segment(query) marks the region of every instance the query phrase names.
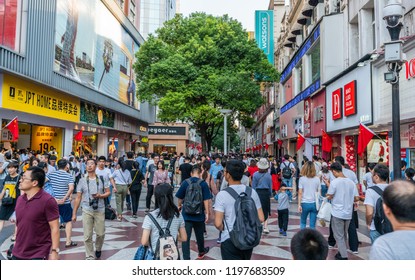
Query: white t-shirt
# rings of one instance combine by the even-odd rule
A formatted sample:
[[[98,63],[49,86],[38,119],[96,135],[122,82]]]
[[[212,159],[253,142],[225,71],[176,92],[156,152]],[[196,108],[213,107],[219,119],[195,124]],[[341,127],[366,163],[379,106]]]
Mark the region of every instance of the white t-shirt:
[[[320,186],[320,179],[316,176],[312,178],[304,177],[304,176],[299,179],[299,189],[303,189],[301,203],[315,203],[315,193],[319,191],[318,190]]]
[[[367,184],[367,188],[369,188],[374,185],[373,181],[372,174],[371,172],[367,172],[364,176],[364,180],[365,180]]]
[[[377,238],[372,246],[369,257],[370,260],[415,260],[415,230],[400,230],[388,233]]]
[[[375,190],[368,188],[366,191],[364,203],[364,205],[369,205],[373,207],[374,209],[373,213],[373,217],[374,217],[376,210],[376,203],[379,197],[380,197]],[[376,184],[383,192],[387,186],[387,184]],[[374,223],[374,219],[372,217],[372,220],[370,228],[372,230],[376,230]]]
[[[341,219],[349,220],[352,218],[354,197],[359,196],[357,191],[356,186],[353,181],[348,178],[337,178],[332,181],[328,190],[327,194],[333,195],[332,204],[332,209],[331,214],[335,217]]]
[[[109,168],[105,168],[101,170],[102,169],[96,168],[96,171],[95,172],[98,177],[103,176],[105,182],[109,182],[110,181],[111,171]]]
[[[358,184],[358,182],[356,174],[351,170],[343,167],[342,170],[343,175],[351,180],[356,184],[354,185]],[[331,171],[330,172],[330,182],[334,180],[335,178],[335,177]]]
[[[231,195],[226,191],[220,191],[217,195],[215,201],[214,207],[215,211],[224,213],[224,218],[226,222],[224,225],[224,229],[221,234],[221,242],[223,242],[230,238],[229,231],[232,231],[234,222],[236,218],[234,205],[235,201]],[[258,209],[262,208],[257,192],[253,188],[251,197],[254,201],[257,208]],[[232,185],[228,187],[232,188],[239,194],[244,191],[248,187],[244,185]]]

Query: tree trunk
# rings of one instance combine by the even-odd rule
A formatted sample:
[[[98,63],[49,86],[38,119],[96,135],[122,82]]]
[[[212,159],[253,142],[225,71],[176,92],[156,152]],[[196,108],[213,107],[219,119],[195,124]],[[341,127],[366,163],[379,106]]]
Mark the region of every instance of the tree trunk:
[[[202,148],[202,153],[207,154],[207,152],[210,150],[205,150],[209,147],[207,147],[206,134],[206,130],[202,128],[201,127],[200,132]]]

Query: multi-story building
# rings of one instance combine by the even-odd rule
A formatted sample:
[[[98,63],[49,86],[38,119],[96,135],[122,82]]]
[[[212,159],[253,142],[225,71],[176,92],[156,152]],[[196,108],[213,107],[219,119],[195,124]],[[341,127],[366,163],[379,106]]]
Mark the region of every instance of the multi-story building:
[[[381,157],[386,162],[391,161],[389,154],[391,148],[388,142],[391,129],[391,95],[390,85],[385,83],[383,75],[387,71],[383,55],[383,44],[391,40],[383,20],[383,10],[388,0],[377,1],[371,0],[362,1],[354,0],[345,1],[337,0],[309,0],[303,1],[290,1],[282,20],[283,32],[277,40],[276,59],[276,67],[281,73],[280,85],[276,89],[278,100],[276,117],[280,123],[279,135],[283,140],[283,152],[297,154],[300,159],[305,155],[309,157],[316,154],[328,160],[337,155],[343,155],[351,168],[361,174],[368,162],[377,162]],[[401,132],[402,157],[406,157],[409,161],[413,161],[415,142],[411,140],[411,128],[414,132],[413,105],[409,93],[413,88],[413,65],[412,61],[414,42],[414,1],[405,1],[401,3],[406,9],[403,21],[404,25],[400,36],[404,42],[403,51],[407,53],[408,62],[404,64],[401,76],[406,75],[401,80]],[[356,153],[358,129],[359,123],[363,123],[371,127],[381,139],[375,139],[370,142],[364,155],[360,158]],[[326,131],[333,140],[332,150],[326,153],[321,150],[322,130]],[[298,132],[302,133],[308,140],[299,151],[296,151],[296,137]]]
[[[163,25],[165,21],[172,19],[176,13],[176,0],[136,0],[136,2],[139,2],[139,12],[138,16],[139,18],[138,29],[146,40],[149,34],[155,34],[155,31]]]
[[[68,155],[72,151],[102,155],[107,155],[111,152],[120,155],[132,149],[139,149],[140,137],[148,137],[148,124],[154,122],[155,111],[154,107],[139,102],[136,97],[135,76],[133,68],[135,55],[144,39],[129,19],[129,15],[119,8],[114,0],[94,0],[90,1],[74,0],[13,0],[0,3],[0,82],[1,86],[0,117],[3,125],[18,115],[20,135],[18,142],[12,144],[17,148],[30,148],[35,151],[46,152],[55,147],[60,156]],[[10,133],[6,130],[2,130],[2,144],[9,142]],[[82,137],[74,141],[75,134]]]

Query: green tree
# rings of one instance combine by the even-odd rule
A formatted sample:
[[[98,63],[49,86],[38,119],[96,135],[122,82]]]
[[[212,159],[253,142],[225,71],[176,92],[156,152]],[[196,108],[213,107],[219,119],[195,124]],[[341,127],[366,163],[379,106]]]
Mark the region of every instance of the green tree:
[[[260,82],[273,82],[278,78],[278,74],[254,41],[248,39],[247,34],[240,23],[226,16],[216,17],[202,13],[195,13],[187,17],[178,15],[156,31],[157,37],[149,36],[148,40],[142,45],[136,55],[137,61],[134,66],[137,77],[138,92],[137,97],[142,101],[146,101],[159,107],[159,119],[163,122],[183,121],[192,125],[201,136],[203,151],[210,151],[212,142],[223,122],[223,117],[218,110],[224,108],[232,110],[231,120],[238,119],[243,125],[250,126],[253,122],[251,115],[263,102],[260,90]]]
[[[235,126],[231,124],[231,120],[228,119],[227,131],[228,145],[228,150],[234,150],[239,151],[240,147],[240,139],[238,133],[238,128]],[[224,127],[222,123],[222,126],[219,128],[218,133],[212,142],[212,149],[217,148],[223,151],[224,149]]]

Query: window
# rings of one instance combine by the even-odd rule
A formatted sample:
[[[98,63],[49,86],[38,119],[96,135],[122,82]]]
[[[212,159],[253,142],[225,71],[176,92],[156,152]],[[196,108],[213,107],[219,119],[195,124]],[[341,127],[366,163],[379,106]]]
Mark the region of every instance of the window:
[[[311,80],[312,84],[314,82],[320,78],[320,41],[318,41],[309,53],[310,62],[311,68]]]
[[[26,18],[26,13],[23,14],[22,3],[23,5],[23,0],[0,0],[0,45],[11,49],[18,52],[23,52],[23,48],[26,35],[26,26],[25,22]]]

